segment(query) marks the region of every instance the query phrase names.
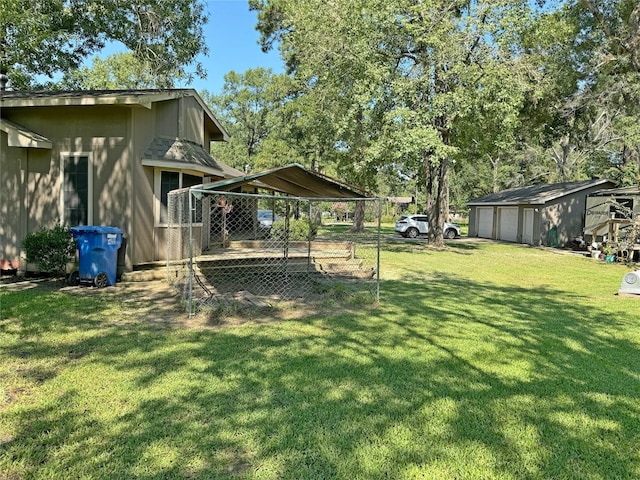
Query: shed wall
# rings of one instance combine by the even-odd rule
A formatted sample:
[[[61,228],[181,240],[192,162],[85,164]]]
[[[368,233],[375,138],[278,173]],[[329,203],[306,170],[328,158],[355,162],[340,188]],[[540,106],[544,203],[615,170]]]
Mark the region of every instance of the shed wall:
[[[476,205],[470,206],[469,236],[476,236],[520,242],[526,242],[532,238],[532,244],[549,246],[550,242],[555,245],[562,246],[569,244],[574,238],[581,236],[583,231],[587,196],[607,186],[603,184],[589,188],[585,188],[578,192],[571,193],[543,205],[526,203],[518,205],[517,235],[514,241],[512,235],[505,237],[500,233],[500,223],[483,212],[490,208],[494,217],[498,216],[499,211],[515,207],[513,205],[496,203],[496,204]],[[533,226],[529,223],[525,225],[525,209],[528,213],[527,221],[533,219]]]

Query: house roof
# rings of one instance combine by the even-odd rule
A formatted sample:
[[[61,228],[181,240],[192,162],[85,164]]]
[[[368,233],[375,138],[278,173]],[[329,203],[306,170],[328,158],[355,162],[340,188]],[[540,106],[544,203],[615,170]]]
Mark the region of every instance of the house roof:
[[[613,184],[609,179],[597,179],[581,181],[550,184],[534,185],[514,188],[487,195],[471,201],[467,203],[468,206],[487,205],[518,205],[522,204],[541,205],[590,188],[601,186],[612,186]]]
[[[243,175],[242,171],[236,169],[216,161],[203,147],[193,142],[177,138],[163,137],[155,137],[142,156],[142,165],[146,166],[167,168],[188,169],[197,171],[223,178],[234,178]]]
[[[265,171],[228,180],[223,180],[192,188],[194,190],[201,190],[228,191],[244,184],[275,191],[302,198],[322,198],[326,199],[349,198],[368,198],[372,195],[359,188],[310,170],[298,164],[289,164],[289,165]]]
[[[0,119],[0,130],[7,134],[8,144],[9,147],[33,148],[52,149],[52,142],[47,138],[20,125],[5,119]]]
[[[133,89],[129,90],[91,90],[69,91],[6,91],[2,92],[3,107],[32,107],[55,106],[80,106],[103,105],[135,105],[151,109],[152,103],[190,96],[195,98],[205,113],[205,119],[213,128],[219,132],[215,139],[221,141],[228,141],[229,137],[227,132],[215,117],[210,109],[194,89]]]

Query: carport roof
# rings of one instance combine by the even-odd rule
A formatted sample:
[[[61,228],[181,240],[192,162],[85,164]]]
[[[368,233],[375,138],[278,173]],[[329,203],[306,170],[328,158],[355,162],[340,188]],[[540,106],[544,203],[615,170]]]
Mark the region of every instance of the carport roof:
[[[614,185],[609,179],[595,179],[582,181],[551,184],[534,185],[514,188],[487,195],[471,201],[466,204],[470,206],[495,205],[520,205],[524,204],[533,205],[543,205],[551,201],[591,188],[601,186],[605,187]]]
[[[307,169],[299,164],[290,164],[288,165],[236,178],[219,181],[192,188],[195,190],[229,191],[240,186],[247,185],[263,189],[275,191],[297,197],[304,198],[324,198],[328,199],[347,198],[369,198],[374,196],[359,188]]]

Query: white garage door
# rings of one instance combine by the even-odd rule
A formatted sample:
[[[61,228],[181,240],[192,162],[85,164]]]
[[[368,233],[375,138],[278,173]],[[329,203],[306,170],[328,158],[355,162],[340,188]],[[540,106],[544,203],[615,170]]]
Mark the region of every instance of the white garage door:
[[[518,207],[500,207],[498,210],[498,239],[511,242],[517,242],[518,224]]]
[[[493,238],[493,207],[477,207],[477,228],[478,236],[482,238]]]
[[[532,245],[534,244],[533,239],[534,213],[534,209],[530,208],[523,209],[523,232],[522,243]]]

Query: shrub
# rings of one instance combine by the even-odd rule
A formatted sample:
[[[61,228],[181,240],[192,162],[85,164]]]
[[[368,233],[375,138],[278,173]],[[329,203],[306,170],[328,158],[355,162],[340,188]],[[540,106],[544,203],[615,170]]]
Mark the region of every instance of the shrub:
[[[46,228],[42,227],[38,230],[27,235],[22,242],[22,246],[26,253],[27,261],[36,264],[41,272],[45,272],[63,276],[66,272],[66,266],[69,261],[72,261],[76,250],[76,245],[69,228],[61,225],[57,225],[52,228]]]
[[[348,202],[336,202],[331,205],[331,211],[333,214],[335,219],[339,221],[346,220],[350,210]]]
[[[317,234],[317,226],[313,222],[310,226],[308,219],[289,219],[289,232],[288,241],[303,241],[312,240]],[[270,234],[272,238],[280,239],[282,240],[287,239],[285,219],[280,219],[272,224]]]

